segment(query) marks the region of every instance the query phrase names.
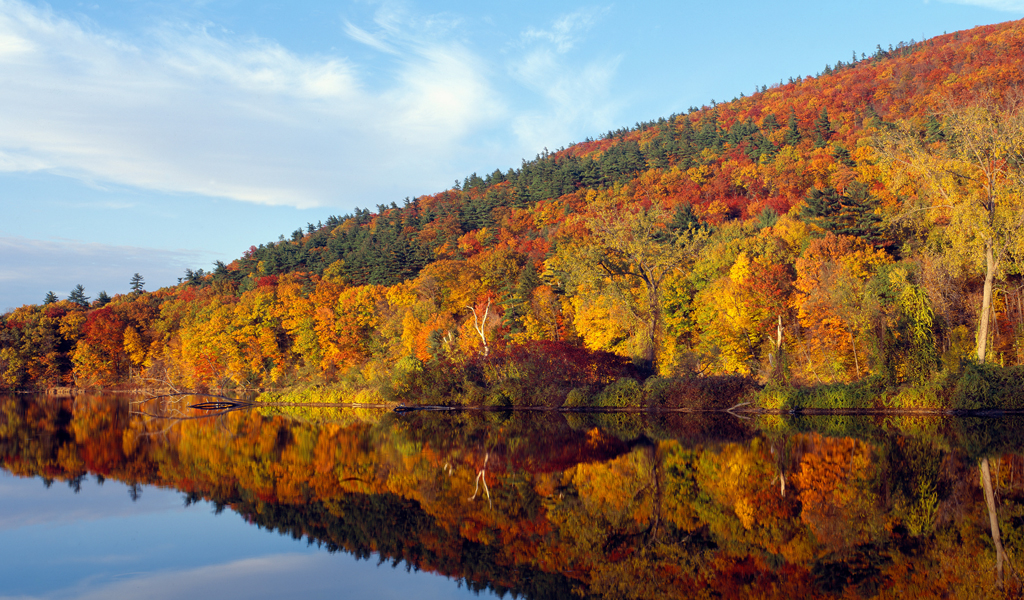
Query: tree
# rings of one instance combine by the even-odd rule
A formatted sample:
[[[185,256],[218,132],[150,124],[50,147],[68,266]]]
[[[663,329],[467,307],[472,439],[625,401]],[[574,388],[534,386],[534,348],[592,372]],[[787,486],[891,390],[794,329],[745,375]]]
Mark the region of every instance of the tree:
[[[84,291],[84,287],[79,283],[71,292],[69,295],[68,300],[82,307],[87,307],[89,302],[89,297],[85,296]]]
[[[44,299],[43,304],[46,305],[58,302],[58,298],[53,291],[48,291]]]
[[[795,112],[791,112],[788,121],[788,128],[784,137],[785,144],[795,147],[801,142],[801,134],[798,125],[798,120]]]
[[[776,366],[780,347],[778,335],[780,323],[788,318],[793,276],[786,247],[779,238],[768,234],[744,240],[743,246],[725,274],[697,293],[693,303],[693,319],[700,332],[700,350],[707,365],[716,365],[719,372],[757,373],[760,366],[767,366],[766,375],[771,376]]]
[[[96,301],[99,307],[106,306],[104,305],[108,304],[111,300],[110,296],[103,289],[98,295]]]
[[[986,359],[994,280],[1005,273],[1008,262],[1018,262],[1024,252],[1024,112],[1019,97],[1000,103],[990,100],[959,108],[949,108],[944,115],[943,131],[946,140],[929,144],[918,135],[906,129],[883,133],[879,141],[883,162],[892,178],[891,184],[899,193],[916,188],[924,205],[909,204],[908,212],[927,212],[940,224],[945,221],[944,230],[950,253],[969,267],[979,269],[985,274],[976,343],[976,356],[980,363]]]
[[[815,187],[810,190],[800,213],[801,219],[835,234],[859,237],[877,247],[884,245],[881,229],[881,218],[876,211],[879,203],[877,198],[870,194],[867,186],[854,180],[842,193],[831,187],[820,190]]]
[[[131,289],[134,294],[139,294],[145,291],[144,288],[145,283],[144,279],[140,274],[136,272],[132,277],[130,281],[130,285]]]
[[[828,113],[826,108],[822,108],[822,110],[815,122],[815,130],[816,136],[815,143],[815,147],[824,147],[831,138],[834,132]]]
[[[588,287],[606,298],[613,305],[625,310],[642,329],[639,357],[649,367],[658,367],[659,341],[662,330],[662,285],[671,273],[686,266],[701,248],[708,235],[707,229],[700,226],[676,229],[665,226],[673,217],[673,212],[656,205],[644,206],[639,203],[629,202],[619,205],[616,198],[602,198],[593,202],[588,211],[569,220],[570,229],[576,228],[580,235],[563,246],[559,252],[571,287],[578,292]]]
[[[868,354],[877,302],[868,287],[868,282],[882,266],[889,264],[893,261],[887,254],[873,248],[862,238],[830,235],[812,241],[796,263],[797,278],[794,284],[796,291],[794,302],[800,324],[809,335],[802,349],[810,374],[822,382],[859,380],[867,370],[858,356]]]

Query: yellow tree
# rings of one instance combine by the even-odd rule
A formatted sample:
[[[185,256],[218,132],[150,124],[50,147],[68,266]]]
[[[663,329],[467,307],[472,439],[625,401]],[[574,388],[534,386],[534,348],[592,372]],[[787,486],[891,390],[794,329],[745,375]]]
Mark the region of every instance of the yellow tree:
[[[1024,112],[1019,99],[997,103],[992,100],[965,107],[946,110],[943,121],[944,140],[930,142],[908,131],[889,132],[881,136],[882,163],[895,190],[903,192],[916,187],[926,203],[925,207],[913,206],[912,211],[927,208],[937,224],[946,223],[945,232],[952,253],[965,264],[984,272],[984,282],[976,345],[977,360],[983,363],[986,357],[994,280],[1004,272],[1008,262],[1019,259],[1024,245]]]
[[[568,287],[573,294],[588,291],[598,294],[611,303],[605,306],[613,314],[612,305],[631,316],[631,323],[626,324],[639,339],[639,358],[648,365],[658,367],[659,340],[662,331],[662,286],[669,275],[690,263],[707,238],[707,229],[692,222],[678,222],[678,227],[669,226],[675,216],[673,212],[656,204],[626,201],[613,195],[604,198],[588,195],[589,206],[587,211],[570,218],[566,231],[568,240],[559,247],[559,263]],[[586,340],[586,331],[579,331]]]

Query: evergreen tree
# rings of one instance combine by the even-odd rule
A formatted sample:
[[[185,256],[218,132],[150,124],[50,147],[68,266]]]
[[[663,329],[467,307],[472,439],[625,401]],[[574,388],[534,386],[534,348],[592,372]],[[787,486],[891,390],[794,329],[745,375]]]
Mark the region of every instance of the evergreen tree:
[[[722,141],[721,133],[718,124],[718,110],[713,110],[706,113],[701,121],[700,127],[695,140],[698,152],[703,149],[710,148],[717,150],[721,149]]]
[[[111,300],[110,296],[103,289],[98,295],[95,303],[100,307],[104,306],[110,302]]]
[[[930,144],[945,139],[944,133],[942,127],[942,123],[933,115],[929,117],[929,118],[926,124],[925,133],[925,142]]]
[[[777,222],[780,216],[778,212],[771,207],[765,207],[759,214],[755,222],[755,228],[759,230],[774,226]]]
[[[140,274],[136,272],[132,277],[130,281],[130,288],[134,294],[139,294],[145,291],[144,288],[145,283],[144,279]]]
[[[877,247],[885,245],[880,216],[875,212],[879,202],[877,198],[870,194],[868,187],[860,182],[854,182],[847,186],[844,195],[829,186],[823,190],[812,188],[800,213],[801,219],[838,235],[845,235],[859,237]]]
[[[774,157],[777,150],[775,146],[767,136],[763,135],[759,135],[756,139],[757,157],[759,160],[761,156],[766,156],[770,159]]]
[[[823,107],[821,112],[815,122],[815,130],[816,134],[815,147],[824,147],[831,138],[834,132],[828,115],[827,108]]]
[[[44,299],[43,304],[45,305],[54,303],[58,301],[58,297],[56,295],[53,291],[48,291]]]
[[[836,144],[833,151],[833,157],[846,166],[853,168],[856,166],[856,162],[852,158],[849,151],[845,147],[840,144]]]
[[[542,282],[541,278],[534,265],[533,261],[527,261],[519,276],[515,290],[505,306],[505,321],[511,332],[518,332],[524,329],[522,321],[529,311],[533,292]]]
[[[82,284],[78,284],[69,294],[68,300],[82,307],[88,306],[89,301],[89,297],[85,296],[84,292],[84,288]]]
[[[795,112],[791,112],[788,121],[788,129],[785,135],[784,140],[785,144],[796,147],[801,141],[801,136],[798,125],[798,120]]]

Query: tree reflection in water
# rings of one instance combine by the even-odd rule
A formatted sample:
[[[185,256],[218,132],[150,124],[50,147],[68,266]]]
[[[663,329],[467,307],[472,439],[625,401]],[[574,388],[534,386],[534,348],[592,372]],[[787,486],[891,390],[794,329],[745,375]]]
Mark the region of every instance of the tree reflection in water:
[[[254,524],[309,540],[326,548],[456,577],[470,587],[527,597],[691,598],[734,597],[784,598],[1013,597],[1022,592],[1014,560],[1024,532],[1024,461],[1019,451],[1024,422],[1015,417],[996,420],[893,417],[762,417],[744,422],[724,413],[699,416],[671,413],[390,413],[382,410],[272,407],[222,413],[214,418],[170,421],[129,414],[127,402],[105,397],[36,400],[3,398],[0,445],[4,468],[14,474],[74,482],[89,473],[126,482],[173,486],[190,501],[205,499],[239,513]]]

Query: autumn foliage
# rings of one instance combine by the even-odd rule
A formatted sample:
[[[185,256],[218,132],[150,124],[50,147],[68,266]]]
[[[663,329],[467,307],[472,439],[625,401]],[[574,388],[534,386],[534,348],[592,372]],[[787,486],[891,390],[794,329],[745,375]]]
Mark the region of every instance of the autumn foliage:
[[[10,389],[67,385],[249,389],[306,384],[350,384],[398,394],[431,369],[487,369],[463,381],[502,382],[508,356],[530,368],[565,373],[551,393],[569,391],[610,353],[634,364],[634,379],[742,375],[762,383],[810,385],[876,381],[892,386],[924,382],[971,359],[1007,365],[1024,363],[1024,302],[1020,280],[1024,243],[1006,225],[996,262],[986,270],[971,252],[985,233],[963,235],[960,213],[945,211],[937,187],[900,175],[889,152],[894,133],[916,141],[934,164],[948,164],[963,136],[956,116],[983,102],[1014,115],[1024,78],[1024,22],[1010,22],[945,35],[827,67],[825,73],[762,87],[757,93],[624,129],[525,161],[521,168],[468,178],[450,190],[311,224],[209,272],[189,270],[179,286],[115,297],[109,304],[85,306],[67,301],[17,308],[0,319],[0,386]],[[992,158],[1016,182],[1019,160]],[[986,344],[974,339],[982,322]],[[1016,212],[998,223],[1020,222]]]

